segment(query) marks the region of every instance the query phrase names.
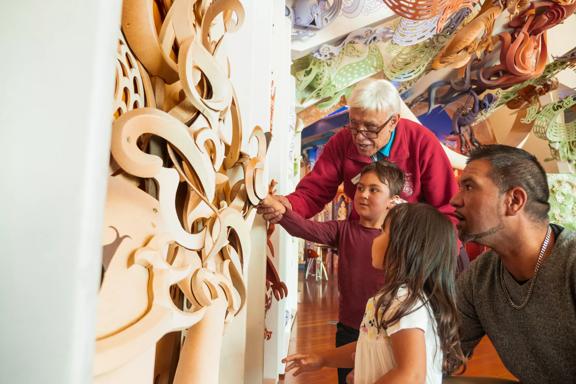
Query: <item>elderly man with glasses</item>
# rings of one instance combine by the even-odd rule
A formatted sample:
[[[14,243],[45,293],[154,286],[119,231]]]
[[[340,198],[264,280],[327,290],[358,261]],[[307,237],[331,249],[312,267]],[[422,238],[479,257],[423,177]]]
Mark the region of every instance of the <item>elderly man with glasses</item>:
[[[280,200],[289,208],[307,218],[319,213],[335,196],[339,185],[343,182],[346,195],[353,199],[357,179],[360,171],[366,165],[380,159],[386,159],[396,164],[405,174],[405,183],[401,197],[409,202],[425,202],[435,207],[455,222],[454,209],[449,205],[450,198],[458,191],[450,162],[439,141],[432,132],[420,124],[400,117],[402,101],[395,87],[386,80],[369,79],[357,85],[348,101],[350,122],[346,128],[342,129],[329,140],[311,171],[299,183],[294,192],[285,197],[279,196]],[[268,206],[260,205],[257,210],[267,220],[274,223],[282,219],[281,213]]]

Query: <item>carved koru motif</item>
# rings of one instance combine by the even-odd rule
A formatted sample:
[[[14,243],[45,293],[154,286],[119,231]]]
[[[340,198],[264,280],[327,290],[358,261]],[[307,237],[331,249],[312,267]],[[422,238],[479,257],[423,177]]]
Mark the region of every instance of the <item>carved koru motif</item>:
[[[484,87],[490,89],[498,88],[505,89],[529,79],[541,75],[545,68],[548,56],[546,31],[561,22],[576,10],[576,4],[565,6],[549,1],[536,1],[531,3],[529,7],[515,17],[508,23],[508,27],[513,28],[513,32],[503,32],[498,35],[500,42],[500,63],[480,70],[479,79]]]
[[[566,122],[557,118],[568,109],[573,108],[576,104],[576,93],[553,103],[550,103],[542,107],[537,104],[531,106],[522,122],[526,124],[533,123],[533,132],[539,137],[548,141],[551,152],[555,159],[569,162],[575,165],[576,161],[576,121]]]
[[[106,205],[103,243],[106,254],[106,268],[99,294],[96,351],[94,370],[95,383],[124,382],[150,383],[170,377],[176,383],[217,383],[221,342],[224,324],[239,312],[246,300],[246,266],[251,253],[250,230],[256,213],[255,206],[268,192],[263,168],[268,143],[260,126],[253,129],[249,142],[255,142],[258,152],[253,156],[241,150],[242,124],[237,98],[229,76],[229,65],[224,46],[226,36],[240,28],[245,15],[239,0],[124,0],[121,26],[127,42],[121,37],[118,48],[114,118],[111,147],[112,156]],[[161,363],[169,355],[156,344],[165,335],[178,330],[187,330],[175,369],[167,373],[171,364]],[[231,130],[229,142],[223,140],[225,130]]]
[[[501,14],[502,10],[500,5],[492,5],[493,1],[487,1],[483,6],[479,14],[472,21],[457,32],[455,34],[440,53],[435,58],[432,64],[432,68],[437,69],[446,67],[453,68],[461,68],[468,64],[475,54],[476,57],[481,57],[485,51],[492,49],[492,32],[496,18]]]
[[[531,78],[521,83],[515,85],[505,90],[496,90],[494,93],[496,100],[486,109],[480,112],[480,113],[477,117],[476,122],[483,120],[490,116],[491,113],[501,106],[516,98],[521,90],[531,85],[534,86],[541,86],[551,81],[557,74],[563,70],[576,67],[576,49],[575,47],[561,56],[555,58],[551,63],[547,64],[542,74],[539,76]]]

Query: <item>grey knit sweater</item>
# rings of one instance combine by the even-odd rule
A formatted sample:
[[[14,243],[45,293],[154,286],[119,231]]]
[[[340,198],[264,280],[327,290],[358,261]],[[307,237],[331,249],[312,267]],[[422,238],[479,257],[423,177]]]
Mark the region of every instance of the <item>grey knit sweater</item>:
[[[537,277],[532,295],[527,305],[523,309],[517,310],[512,308],[503,291],[500,278],[500,258],[492,251],[481,256],[471,264],[468,270],[462,274],[458,281],[458,306],[461,316],[461,338],[464,352],[469,355],[485,333],[490,338],[507,369],[525,384],[539,384],[552,383],[557,384],[576,383],[576,233],[564,229],[557,238],[552,252],[544,262]],[[530,281],[519,285],[504,268],[504,280],[507,288],[515,303],[521,303],[527,293]],[[554,226],[555,232],[559,230],[559,226]]]

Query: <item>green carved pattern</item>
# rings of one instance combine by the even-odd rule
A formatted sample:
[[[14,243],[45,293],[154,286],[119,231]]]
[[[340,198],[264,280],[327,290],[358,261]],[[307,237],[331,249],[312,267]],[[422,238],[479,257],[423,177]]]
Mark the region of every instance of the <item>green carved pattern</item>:
[[[343,94],[347,93],[347,88],[359,81],[373,75],[382,70],[384,64],[381,52],[376,44],[365,46],[352,41],[342,49],[337,57],[327,60],[320,60],[311,56],[303,58],[293,66],[293,70],[297,69],[294,74],[297,82],[297,97],[300,103],[305,103],[310,100],[324,100],[321,105],[327,108],[337,102]]]
[[[526,124],[534,123],[532,129],[536,136],[548,141],[553,157],[558,160],[565,161],[574,164],[576,163],[576,121],[566,123],[558,121],[566,110],[576,105],[576,94],[566,97],[556,102],[548,104],[540,108],[536,105],[533,105],[528,108],[527,114],[521,121]]]
[[[550,197],[549,202],[551,207],[549,213],[550,222],[559,224],[571,230],[576,230],[576,175],[568,174],[547,174],[550,191]]]
[[[448,40],[450,35],[441,33],[424,42],[410,46],[400,46],[388,41],[387,51],[393,57],[384,68],[384,73],[390,80],[403,82],[416,80],[429,71],[431,62]]]

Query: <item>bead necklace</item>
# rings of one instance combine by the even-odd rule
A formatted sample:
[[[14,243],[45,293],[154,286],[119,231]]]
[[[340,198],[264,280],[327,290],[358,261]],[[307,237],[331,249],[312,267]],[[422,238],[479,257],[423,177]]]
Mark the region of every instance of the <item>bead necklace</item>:
[[[545,238],[541,246],[539,255],[536,264],[533,276],[530,282],[527,294],[523,301],[519,304],[514,303],[508,290],[505,284],[504,277],[504,270],[502,261],[500,261],[500,283],[507,299],[509,303],[514,309],[519,310],[526,306],[532,294],[538,273],[542,264],[543,258],[545,254],[549,244],[551,236],[551,230],[550,226],[548,226]]]

